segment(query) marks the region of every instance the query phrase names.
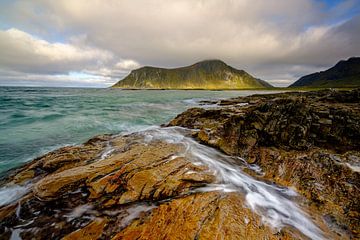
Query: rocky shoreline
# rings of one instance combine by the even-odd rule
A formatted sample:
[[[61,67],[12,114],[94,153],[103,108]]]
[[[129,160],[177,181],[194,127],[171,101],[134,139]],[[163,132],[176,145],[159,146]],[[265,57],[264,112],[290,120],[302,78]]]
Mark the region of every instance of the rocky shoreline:
[[[212,146],[220,149],[227,154],[241,156],[249,162],[258,164],[264,172],[264,178],[286,186],[293,186],[323,213],[328,224],[340,230],[348,231],[352,236],[358,236],[360,227],[359,222],[359,204],[360,188],[359,178],[360,151],[360,90],[348,91],[327,91],[262,95],[257,95],[216,102],[208,102],[204,104],[217,104],[223,107],[216,109],[207,109],[195,108],[182,113],[169,124],[200,130],[196,137],[201,141]]]
[[[13,171],[1,181],[1,190],[8,189],[21,197],[16,199],[11,197],[0,206],[0,239],[355,239],[359,236],[360,150],[360,89],[349,91],[327,91],[257,95],[212,102],[204,102],[204,108],[192,108],[179,115],[166,126],[128,135],[110,135],[98,136],[81,145],[61,148],[36,159],[22,167]]]

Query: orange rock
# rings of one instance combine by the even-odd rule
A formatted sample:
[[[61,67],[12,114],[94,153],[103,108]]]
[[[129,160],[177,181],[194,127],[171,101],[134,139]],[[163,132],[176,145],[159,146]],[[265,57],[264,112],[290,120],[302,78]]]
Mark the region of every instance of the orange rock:
[[[112,240],[143,239],[151,240],[160,239],[243,239],[293,239],[292,235],[285,232],[275,233],[268,227],[262,224],[260,218],[244,206],[242,198],[238,195],[234,194],[223,194],[216,192],[208,192],[206,193],[200,193],[173,200],[162,204],[157,208],[148,216],[143,219],[136,220],[127,227],[121,232],[114,236]]]
[[[294,187],[314,205],[325,217],[328,224],[336,233],[358,237],[360,233],[360,203],[359,199],[360,191],[360,175],[358,166],[360,161],[360,98],[360,88],[349,91],[337,91],[329,90],[306,92],[290,92],[275,94],[254,95],[226,100],[219,103],[227,106],[213,109],[192,108],[179,115],[167,125],[172,126],[180,126],[197,130],[197,138],[208,145],[215,147],[230,155],[235,155],[243,158],[250,164],[257,163],[265,174],[261,177],[249,169],[247,172],[261,178],[276,182],[277,184]],[[239,106],[238,103],[248,102],[248,106]]]
[[[106,218],[96,218],[90,223],[88,225],[81,229],[79,229],[69,234],[62,238],[62,240],[97,240],[102,234],[103,230],[105,227],[108,221]]]

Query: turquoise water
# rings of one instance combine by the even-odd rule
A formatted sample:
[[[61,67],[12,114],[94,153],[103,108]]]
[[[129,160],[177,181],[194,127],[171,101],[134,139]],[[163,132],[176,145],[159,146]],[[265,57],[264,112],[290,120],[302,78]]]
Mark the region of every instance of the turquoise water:
[[[0,167],[3,175],[6,170],[17,166],[55,148],[66,145],[80,143],[97,134],[131,132],[168,122],[179,113],[192,106],[199,106],[199,100],[225,98],[248,95],[255,91],[124,91],[117,89],[79,89],[57,88],[24,88],[2,87],[0,91]],[[142,132],[145,142],[160,140],[183,144],[183,152],[179,152],[177,156],[184,156],[195,164],[200,164],[208,167],[211,172],[215,174],[219,182],[192,190],[200,192],[214,191],[235,192],[243,195],[246,206],[261,217],[264,223],[278,231],[284,227],[291,226],[297,229],[310,239],[325,239],[320,229],[313,223],[311,218],[301,209],[294,199],[296,192],[289,188],[281,187],[255,179],[243,172],[243,168],[250,168],[256,171],[260,170],[258,166],[250,165],[238,158],[235,160],[240,164],[233,164],[234,158],[224,154],[213,148],[200,144],[193,139],[184,135],[184,128],[152,128]],[[0,207],[16,201],[23,196],[33,189],[34,185],[30,182],[22,185],[4,185],[0,187]],[[24,230],[37,231],[29,225],[34,219],[21,220],[20,224],[12,229],[11,239],[19,239],[19,234]],[[84,206],[91,208],[91,204],[76,207],[73,211]],[[16,212],[18,216],[22,208],[18,205]]]
[[[116,89],[86,89],[64,88],[36,88],[14,87],[0,87],[0,175],[6,171],[47,152],[62,146],[82,143],[94,135],[108,133],[118,133],[126,131],[136,131],[154,125],[165,123],[186,109],[197,105],[198,101],[204,99],[217,99],[248,95],[255,91],[141,91],[127,91]]]

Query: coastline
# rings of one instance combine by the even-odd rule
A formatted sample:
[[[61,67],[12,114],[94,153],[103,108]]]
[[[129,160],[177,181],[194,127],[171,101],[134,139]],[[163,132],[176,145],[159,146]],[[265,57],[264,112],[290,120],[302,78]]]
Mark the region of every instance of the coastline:
[[[255,88],[226,88],[222,89],[204,88],[124,88],[111,86],[109,89],[127,90],[132,91],[137,91],[146,90],[152,91],[157,90],[166,91],[170,91],[174,90],[179,91],[198,91],[196,90],[203,91],[318,91],[330,89],[341,91],[344,91],[351,90],[359,88],[355,86],[353,87],[336,87],[332,88],[324,87],[277,87]]]
[[[1,230],[3,236],[11,236],[15,232],[8,229],[21,229],[24,238],[46,221],[46,214],[41,213],[36,216],[32,213],[46,206],[50,212],[57,210],[65,215],[70,213],[61,208],[65,204],[67,209],[78,209],[82,214],[74,216],[75,221],[67,221],[60,217],[56,219],[57,236],[66,239],[81,239],[79,234],[85,236],[110,237],[116,239],[126,239],[162,236],[181,236],[187,239],[198,237],[209,238],[214,231],[231,233],[229,239],[247,236],[249,240],[261,236],[273,239],[292,239],[298,237],[308,237],[321,238],[321,232],[334,238],[357,238],[359,226],[356,220],[359,215],[358,188],[359,173],[348,166],[357,166],[360,155],[356,139],[359,129],[359,89],[345,92],[329,91],[257,95],[203,103],[219,106],[213,109],[192,108],[179,115],[167,125],[170,130],[136,133],[123,136],[97,136],[80,146],[64,147],[42,156],[16,170],[4,180],[8,184],[30,184],[23,197],[0,208]],[[191,159],[197,156],[193,151],[189,156],[184,153],[184,135],[186,142],[193,137],[203,143],[224,151],[232,159],[219,155],[228,161],[234,161],[246,174],[264,182],[270,181],[281,186],[295,187],[298,193],[306,199],[303,203],[308,211],[312,211],[319,229],[315,228],[308,236],[301,227],[285,223],[275,235],[270,217],[265,225],[260,218],[263,213],[255,206],[252,210],[243,206],[249,204],[247,197],[232,189],[205,188],[209,186],[219,186],[224,183],[204,161],[199,165]],[[330,136],[341,121],[341,115],[351,120],[349,129],[344,132],[336,131],[337,142]],[[21,211],[31,214],[31,223],[28,231],[16,226],[23,225]],[[38,234],[43,238],[49,237],[48,233],[39,230]],[[184,220],[175,220],[180,209]],[[112,216],[105,212],[117,210],[119,214]],[[171,130],[179,126],[192,130]],[[314,122],[319,125],[316,131],[311,127]],[[271,123],[272,118],[278,120],[284,117],[283,121]],[[270,118],[268,114],[277,112],[278,116]],[[194,142],[190,142],[196,147],[203,149]],[[88,220],[83,220],[82,216],[89,216]],[[289,136],[283,136],[282,132],[287,132]],[[336,187],[330,184],[338,181]],[[236,224],[230,219],[238,219]],[[311,175],[314,168],[316,176]],[[194,230],[190,223],[197,226]],[[208,150],[213,154],[222,154]],[[349,161],[354,158],[355,164]],[[71,199],[73,203],[65,203]],[[284,106],[279,111],[278,106]],[[180,225],[182,230],[176,230]]]

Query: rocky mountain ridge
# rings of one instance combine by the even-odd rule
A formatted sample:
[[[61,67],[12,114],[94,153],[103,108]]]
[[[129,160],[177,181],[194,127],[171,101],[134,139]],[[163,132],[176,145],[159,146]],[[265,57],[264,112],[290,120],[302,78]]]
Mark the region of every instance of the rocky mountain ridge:
[[[126,89],[207,89],[211,90],[220,89],[247,89],[271,87],[271,85],[266,82],[259,79],[255,78],[243,70],[239,70],[232,67],[219,60],[206,60],[189,66],[170,69],[151,67],[147,66],[131,71],[131,73],[122,80],[121,80],[111,87]]]
[[[325,88],[331,87],[335,88],[336,87],[360,87],[360,57],[352,57],[347,60],[343,60],[339,62],[334,66],[330,68],[325,71],[315,73],[304,76],[288,87],[321,87]]]

